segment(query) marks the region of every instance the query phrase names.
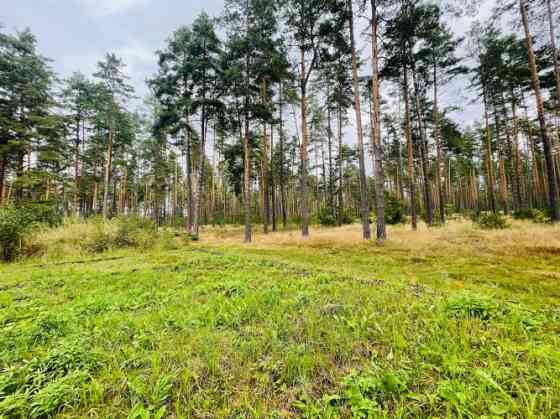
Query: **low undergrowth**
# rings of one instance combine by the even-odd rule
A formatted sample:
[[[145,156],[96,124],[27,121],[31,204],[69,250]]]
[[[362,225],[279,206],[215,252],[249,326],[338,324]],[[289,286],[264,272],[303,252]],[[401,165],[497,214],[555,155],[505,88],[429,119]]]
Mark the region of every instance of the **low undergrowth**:
[[[494,254],[456,257],[464,241],[450,238],[450,255],[402,249],[399,244],[342,246],[322,241],[299,246],[270,247],[214,246],[197,243],[171,250],[158,246],[139,254],[136,248],[111,250],[88,260],[33,261],[0,266],[0,417],[27,418],[51,417],[198,418],[241,418],[516,417],[539,418],[560,416],[560,317],[557,279],[548,273],[560,269],[560,261],[549,253],[536,253],[523,258]],[[452,235],[444,227],[429,234]]]

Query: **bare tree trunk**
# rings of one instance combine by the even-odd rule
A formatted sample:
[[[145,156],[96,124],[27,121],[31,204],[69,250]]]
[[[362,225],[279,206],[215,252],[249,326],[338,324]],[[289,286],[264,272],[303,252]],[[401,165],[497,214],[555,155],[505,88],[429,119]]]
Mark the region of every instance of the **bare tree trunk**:
[[[300,147],[300,156],[301,172],[300,176],[301,190],[301,200],[302,232],[302,236],[305,238],[309,237],[309,223],[310,219],[309,204],[308,163],[308,134],[307,111],[307,72],[305,62],[305,51],[303,47],[300,47],[300,70],[301,78],[300,82],[301,96],[301,113],[302,135],[302,139]]]
[[[329,171],[328,176],[328,185],[329,205],[331,213],[333,217],[336,215],[335,205],[334,188],[335,190],[334,180],[333,153],[333,149],[332,151],[333,143],[332,118],[332,113],[330,103],[327,103],[327,142],[328,164]],[[330,92],[327,92],[327,98],[331,97],[330,96]]]
[[[269,172],[270,188],[271,194],[271,213],[272,231],[275,232],[277,231],[277,209],[276,190],[274,170],[273,172],[272,168]],[[270,131],[270,164],[273,169],[274,166],[274,128],[271,124]]]
[[[186,131],[186,176],[187,198],[187,228],[190,233],[192,231],[193,223],[193,213],[194,209],[193,204],[193,168],[192,145],[192,140],[190,128],[190,120],[188,112],[186,115],[187,126]]]
[[[5,156],[2,156],[1,160],[0,161],[0,206],[3,205],[4,201],[5,179],[6,177],[6,172],[7,160]]]
[[[119,202],[119,213],[124,215],[125,211],[125,205],[127,192],[128,176],[128,169],[125,165],[124,173],[121,185],[121,190]]]
[[[433,71],[434,95],[433,111],[434,127],[434,134],[436,142],[437,161],[436,174],[436,186],[438,191],[439,203],[439,209],[440,221],[443,225],[445,222],[445,209],[446,203],[442,185],[442,179],[443,151],[442,140],[441,121],[438,106],[438,90],[437,65],[434,64]]]
[[[547,131],[544,108],[543,102],[540,89],[540,82],[533,47],[533,42],[529,27],[528,14],[528,5],[527,0],[520,0],[519,4],[525,35],[526,46],[528,54],[529,64],[533,89],[535,95],[542,142],[543,142],[548,182],[548,196],[552,222],[556,222],[560,221],[560,199],[556,174],[554,168],[554,160],[552,152],[552,143]]]
[[[280,160],[279,164],[280,170],[279,176],[280,186],[280,191],[281,207],[283,226],[285,230],[288,226],[287,207],[287,203],[286,188],[284,176],[285,168],[284,156],[285,150],[284,151],[285,141],[284,132],[283,109],[284,104],[283,101],[283,82],[281,82],[279,96],[280,96],[279,109],[280,150]]]
[[[205,103],[202,105],[201,126],[201,135],[199,147],[198,172],[196,182],[197,182],[196,191],[194,195],[193,227],[191,233],[194,237],[198,238],[200,231],[202,201],[204,183],[205,165],[205,149],[207,133],[207,119]],[[202,101],[206,101],[204,97]]]
[[[360,93],[359,89],[358,68],[355,42],[354,27],[354,20],[352,2],[354,0],[348,0],[349,17],[350,37],[352,61],[352,76],[353,82],[354,104],[356,119],[356,124],[358,144],[359,173],[360,185],[360,204],[362,223],[363,239],[368,241],[371,237],[371,233],[369,217],[368,187],[366,174],[363,132]]]
[[[526,201],[523,196],[521,187],[522,181],[521,166],[519,144],[519,132],[517,112],[516,99],[512,91],[512,100],[511,104],[512,112],[512,122],[513,124],[512,131],[513,136],[511,153],[512,157],[511,163],[512,167],[512,177],[513,195],[516,208],[518,210],[526,207]]]
[[[109,214],[109,192],[111,177],[112,168],[113,148],[113,128],[110,126],[108,134],[107,159],[105,169],[104,186],[103,209],[103,218],[108,220]]]
[[[409,94],[408,69],[404,65],[404,84],[403,88],[404,92],[405,110],[405,117],[407,144],[408,170],[410,201],[412,224],[412,229],[417,231],[416,187],[416,183],[414,173],[414,165],[413,144],[412,133],[411,118]]]
[[[387,238],[387,234],[385,218],[385,176],[383,166],[383,150],[381,138],[381,122],[380,99],[379,64],[379,51],[378,36],[379,18],[377,12],[377,0],[371,0],[372,26],[372,99],[373,108],[371,126],[372,132],[372,150],[374,165],[375,186],[376,208],[376,236],[378,244],[384,242]]]
[[[421,144],[419,146],[423,179],[426,213],[426,221],[429,226],[433,226],[433,205],[429,174],[427,138],[422,117],[419,88],[416,76],[416,70],[413,62],[412,73],[414,89],[415,105]]]
[[[80,185],[79,160],[80,160],[80,130],[79,119],[77,122],[74,155],[74,173],[75,179],[73,203],[75,216],[78,217],[80,214],[79,202],[80,196],[80,191],[79,193]]]
[[[490,208],[493,213],[496,213],[497,208],[494,187],[495,187],[494,170],[494,165],[492,155],[492,151],[491,136],[489,119],[487,98],[486,97],[486,90],[483,84],[483,95],[484,103],[486,142],[486,174],[487,172],[486,181],[487,192],[489,198]]]
[[[557,111],[560,112],[560,70],[559,53],[556,47],[556,37],[554,28],[553,15],[551,3],[551,0],[547,0],[547,12],[549,25],[550,41],[553,54],[553,58],[554,70],[556,85],[556,95]]]
[[[249,122],[247,114],[245,117],[245,130],[243,139],[244,151],[244,201],[245,223],[245,234],[244,243],[251,243],[252,239],[251,212],[251,200],[252,196],[251,179],[251,154],[249,132]]]
[[[494,115],[496,135],[498,158],[499,191],[500,195],[501,204],[502,208],[507,215],[509,213],[508,192],[508,188],[506,175],[505,164],[505,155],[504,148],[507,149],[507,145],[505,148],[504,146],[501,134],[500,123],[498,115],[497,105],[498,104],[494,103]]]
[[[266,123],[263,122],[262,131],[261,167],[262,190],[263,206],[263,230],[264,234],[268,234],[270,221],[270,197],[269,178],[268,155],[268,141]],[[267,84],[264,78],[261,82],[261,99],[264,106],[266,106],[268,102],[267,93]]]
[[[341,226],[343,222],[344,212],[344,197],[343,190],[344,186],[343,169],[343,144],[342,121],[342,111],[340,105],[341,104],[337,104],[337,126],[338,148],[338,175],[339,179],[338,192],[338,225]]]

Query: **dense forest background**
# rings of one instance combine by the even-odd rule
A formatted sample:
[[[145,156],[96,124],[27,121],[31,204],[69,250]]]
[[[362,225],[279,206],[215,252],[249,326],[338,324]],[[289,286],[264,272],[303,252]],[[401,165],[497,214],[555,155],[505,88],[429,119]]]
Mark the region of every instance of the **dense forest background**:
[[[146,81],[151,94],[141,99],[135,94],[123,60],[111,52],[100,58],[96,72],[62,78],[53,72],[50,60],[41,54],[41,43],[30,29],[13,33],[0,28],[0,205],[16,208],[32,204],[47,206],[66,216],[107,218],[132,215],[154,219],[156,223],[183,226],[196,238],[202,225],[245,224],[245,241],[251,241],[253,225],[262,225],[265,233],[296,223],[307,237],[310,224],[339,225],[361,220],[364,239],[373,235],[380,241],[387,239],[386,224],[410,219],[413,229],[421,219],[431,226],[445,223],[447,217],[458,212],[500,214],[555,222],[560,220],[560,69],[557,43],[558,3],[554,0],[495,1],[484,20],[475,12],[480,3],[366,0],[227,0],[222,15],[212,18],[203,12],[191,24],[175,29],[154,56],[159,70]],[[458,84],[473,93],[481,110],[477,123],[465,126],[452,115],[466,103],[443,92]],[[456,16],[468,16],[473,25],[465,36],[449,25]]]

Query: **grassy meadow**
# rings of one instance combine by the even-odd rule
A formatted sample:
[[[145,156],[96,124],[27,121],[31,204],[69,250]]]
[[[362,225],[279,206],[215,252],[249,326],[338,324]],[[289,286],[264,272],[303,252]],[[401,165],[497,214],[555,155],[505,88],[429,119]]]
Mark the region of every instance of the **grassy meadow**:
[[[389,228],[390,240],[383,246],[360,241],[360,226],[312,230],[312,238],[303,242],[296,230],[257,237],[252,245],[241,245],[242,229],[230,227],[205,230],[201,242],[188,242],[169,233],[155,247],[109,250],[99,253],[86,252],[79,246],[95,228],[76,223],[43,232],[35,238],[37,248],[46,243],[50,250],[25,261],[0,266],[0,417],[5,418],[369,418],[560,418],[560,228],[516,221],[507,230],[481,231],[467,221],[454,221],[449,226],[410,232],[406,226]]]

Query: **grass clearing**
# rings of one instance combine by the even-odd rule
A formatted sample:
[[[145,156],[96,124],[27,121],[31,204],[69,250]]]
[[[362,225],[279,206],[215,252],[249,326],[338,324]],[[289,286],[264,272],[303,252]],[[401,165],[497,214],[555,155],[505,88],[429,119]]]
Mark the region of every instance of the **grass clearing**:
[[[0,417],[230,418],[287,417],[329,418],[344,417],[514,417],[533,418],[560,417],[560,228],[515,221],[509,230],[483,231],[458,220],[447,227],[410,233],[404,226],[390,229],[391,241],[383,246],[360,242],[359,226],[314,231],[311,239],[303,242],[296,231],[256,237],[255,245],[240,245],[240,229],[207,229],[201,242],[170,248],[116,250],[93,256],[73,254],[61,259],[50,257],[0,267]]]

